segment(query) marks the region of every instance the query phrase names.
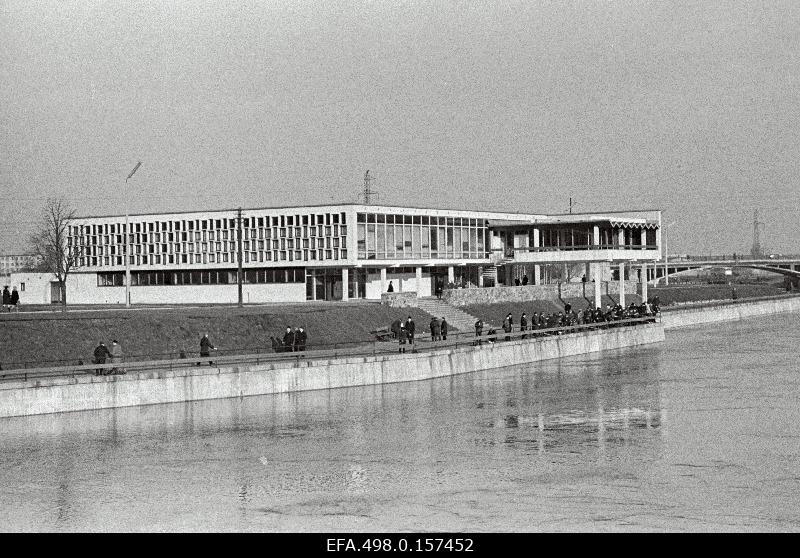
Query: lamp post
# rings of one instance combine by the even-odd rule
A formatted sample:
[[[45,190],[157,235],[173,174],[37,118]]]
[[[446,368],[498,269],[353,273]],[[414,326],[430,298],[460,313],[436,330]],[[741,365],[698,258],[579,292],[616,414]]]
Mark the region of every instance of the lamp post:
[[[137,163],[126,179],[125,198],[125,252],[124,256],[125,264],[125,303],[126,307],[130,308],[130,251],[130,239],[131,237],[129,221],[129,198],[127,188],[127,181],[131,178],[141,165],[141,161]]]
[[[665,264],[665,272],[664,277],[666,287],[669,285],[668,264],[668,248],[667,231],[671,226],[675,224],[675,221],[673,221],[666,225],[663,232],[664,238]]]

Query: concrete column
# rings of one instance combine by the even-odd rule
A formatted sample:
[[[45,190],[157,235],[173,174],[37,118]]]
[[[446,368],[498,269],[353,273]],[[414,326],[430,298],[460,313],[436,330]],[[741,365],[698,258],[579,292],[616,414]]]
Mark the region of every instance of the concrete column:
[[[596,225],[593,228],[593,235],[592,244],[595,246],[599,246],[600,242],[600,234],[599,227],[600,226]]]
[[[591,263],[592,269],[592,276],[594,280],[594,298],[595,308],[602,308],[602,269],[600,263]]]
[[[478,287],[481,288],[484,286],[484,282],[483,273],[484,269],[481,265],[478,268],[478,280],[477,278],[478,283]]]
[[[447,270],[448,276],[448,284],[450,283],[454,283],[454,267],[452,266],[448,266]]]
[[[346,301],[349,300],[349,272],[348,268],[342,268],[342,301]]]
[[[643,301],[647,301],[648,297],[648,284],[647,279],[648,267],[646,263],[643,263],[641,272],[642,276],[642,286],[641,295]]]
[[[311,275],[312,281],[312,300],[316,300],[317,284],[317,279],[316,275]]]
[[[647,237],[646,230],[644,227],[641,231],[641,239],[642,249],[646,249]]]
[[[625,233],[624,228],[619,228],[618,233],[618,243],[621,250],[625,244]]]
[[[626,304],[625,297],[625,280],[624,276],[625,270],[625,262],[620,262],[619,267],[619,295],[618,299],[620,305],[624,308]]]
[[[540,247],[540,232],[538,228],[534,228],[533,231],[533,245],[530,247],[536,248]]]
[[[537,285],[541,284],[541,267],[538,265],[534,265],[533,270],[533,284]]]
[[[585,270],[584,272],[586,279],[587,282],[591,280],[592,276],[591,269],[591,265],[588,261],[585,264]]]
[[[416,270],[416,287],[417,297],[421,297],[422,275],[422,267],[417,265]]]
[[[387,272],[386,268],[380,268],[380,281],[381,293],[385,293],[388,285],[387,284]]]

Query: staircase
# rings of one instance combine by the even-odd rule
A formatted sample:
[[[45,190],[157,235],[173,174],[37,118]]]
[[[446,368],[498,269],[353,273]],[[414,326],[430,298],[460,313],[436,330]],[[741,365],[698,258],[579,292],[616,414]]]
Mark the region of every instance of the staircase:
[[[418,300],[418,307],[422,310],[440,319],[444,317],[449,325],[463,332],[469,332],[474,330],[474,325],[478,318],[452,306],[434,297],[423,297]],[[490,327],[496,327],[484,322],[484,329],[486,330]]]

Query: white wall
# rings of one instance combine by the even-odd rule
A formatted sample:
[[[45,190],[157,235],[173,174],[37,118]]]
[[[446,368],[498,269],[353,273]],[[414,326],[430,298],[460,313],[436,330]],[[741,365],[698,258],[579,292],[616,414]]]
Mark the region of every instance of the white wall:
[[[131,300],[132,304],[211,303],[238,303],[237,284],[229,285],[142,286],[131,286]],[[125,304],[125,287],[98,287],[96,273],[76,273],[69,275],[67,283],[67,301],[71,304]],[[297,302],[306,300],[306,290],[305,283],[289,283],[285,284],[243,284],[243,303],[282,302]],[[22,304],[50,304],[50,282],[54,278],[48,274],[14,274],[10,287],[25,282],[26,290],[20,294]]]

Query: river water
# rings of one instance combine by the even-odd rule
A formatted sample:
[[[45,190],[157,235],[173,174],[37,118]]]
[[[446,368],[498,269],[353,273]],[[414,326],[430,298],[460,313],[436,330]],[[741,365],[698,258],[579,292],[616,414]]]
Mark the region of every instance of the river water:
[[[800,316],[788,314],[668,332],[667,343],[413,383],[9,419],[0,420],[0,531],[418,531],[800,531]]]

